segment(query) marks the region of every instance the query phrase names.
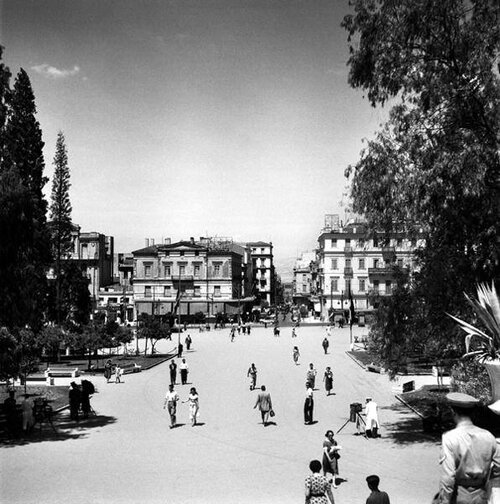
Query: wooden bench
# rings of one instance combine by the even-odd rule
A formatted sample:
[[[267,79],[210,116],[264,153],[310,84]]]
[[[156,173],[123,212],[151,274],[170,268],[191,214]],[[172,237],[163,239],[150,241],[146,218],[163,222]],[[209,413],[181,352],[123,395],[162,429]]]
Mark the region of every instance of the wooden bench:
[[[119,365],[120,370],[121,368],[122,374],[126,374],[139,372],[142,370],[142,366],[139,365],[134,362],[126,364],[122,365]]]
[[[46,385],[69,385],[73,381],[80,376],[79,368],[75,367],[50,367],[45,370]]]
[[[361,336],[354,336],[354,343],[360,346],[364,349],[366,350],[367,349],[368,337],[367,335],[363,335]]]

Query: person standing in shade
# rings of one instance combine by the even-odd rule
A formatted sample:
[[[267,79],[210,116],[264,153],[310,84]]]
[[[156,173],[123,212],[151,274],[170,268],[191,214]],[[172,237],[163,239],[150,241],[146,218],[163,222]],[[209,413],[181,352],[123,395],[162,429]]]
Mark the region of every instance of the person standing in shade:
[[[250,377],[250,390],[254,390],[256,388],[257,370],[254,363],[252,363],[247,372],[247,377]]]
[[[327,367],[325,372],[324,375],[323,380],[325,384],[325,389],[328,397],[331,393],[331,391],[333,387],[333,372],[332,372],[330,367]]]
[[[304,423],[309,425],[313,423],[313,412],[314,408],[313,389],[310,383],[308,381],[306,384],[306,395],[304,405]]]
[[[340,454],[338,452],[341,448],[337,443],[334,438],[334,434],[332,430],[328,430],[325,435],[325,438],[323,444],[323,472],[325,476],[329,473],[332,475],[332,484],[334,488],[337,488],[335,477],[339,474],[338,465],[338,458],[340,458]]]
[[[6,419],[7,427],[9,434],[13,437],[18,437],[18,416],[16,399],[14,390],[10,390],[8,396],[3,403],[3,407]]]
[[[112,375],[112,364],[111,360],[108,359],[105,364],[104,372],[104,376],[106,379],[107,383],[109,383],[109,381]]]
[[[312,460],[309,465],[312,474],[305,478],[305,500],[306,504],[329,504],[327,503],[335,504],[330,482],[325,476],[320,474],[322,466],[321,462],[318,460]]]
[[[294,346],[293,351],[293,359],[296,365],[298,365],[298,361],[300,356],[300,354],[299,350],[297,346]]]
[[[176,383],[177,369],[177,365],[173,359],[169,365],[170,379],[171,385],[175,385]]]
[[[251,334],[251,325],[249,321],[247,329],[248,336],[249,335]]]
[[[189,369],[187,364],[185,358],[183,358],[181,363],[179,366],[181,380],[181,384],[184,385],[187,383],[187,380]]]
[[[31,430],[34,424],[33,403],[30,401],[28,401],[28,396],[29,395],[25,394],[21,403],[22,417],[22,429],[24,433],[28,434]]]
[[[326,354],[328,353],[329,343],[328,339],[325,337],[322,343],[323,349],[324,349],[324,353]]]
[[[192,340],[189,334],[188,334],[185,339],[186,350],[189,351],[191,346]]]
[[[488,431],[474,425],[471,418],[475,409],[480,403],[477,399],[469,395],[461,393],[449,393],[446,397],[451,408],[456,427],[444,433],[442,437],[442,455],[440,459],[441,473],[439,491],[432,503],[443,504],[483,504],[487,502],[487,488],[490,477],[494,479],[500,476],[500,453],[497,449],[495,437]]]
[[[268,418],[269,414],[272,409],[272,402],[271,397],[269,392],[266,392],[266,388],[265,385],[262,385],[255,404],[254,409],[258,407],[260,411],[263,425],[267,426],[268,422]]]
[[[310,383],[312,389],[316,388],[315,387],[315,380],[317,372],[314,368],[313,363],[309,363],[309,368],[306,375],[306,382]]]
[[[70,418],[78,421],[79,417],[79,411],[81,400],[81,394],[80,389],[76,382],[72,381],[70,385],[69,396]]]
[[[380,482],[380,478],[376,475],[371,475],[366,478],[367,484],[372,493],[369,496],[366,501],[366,504],[390,504],[389,496],[386,492],[380,491],[378,487]]]
[[[192,426],[195,426],[197,423],[197,418],[199,410],[199,398],[195,387],[190,388],[190,393],[186,401],[182,401],[183,403],[188,402],[189,404],[189,418]]]
[[[163,408],[164,410],[167,406],[170,417],[170,428],[174,428],[176,425],[176,412],[177,402],[179,399],[178,393],[174,389],[174,384],[169,385],[169,390],[166,395]]]

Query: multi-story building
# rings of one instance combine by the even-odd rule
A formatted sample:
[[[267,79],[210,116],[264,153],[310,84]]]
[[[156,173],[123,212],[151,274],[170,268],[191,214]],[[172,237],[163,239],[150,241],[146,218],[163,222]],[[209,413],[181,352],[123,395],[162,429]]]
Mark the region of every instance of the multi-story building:
[[[275,291],[274,286],[275,274],[273,260],[273,246],[271,242],[257,241],[259,242],[248,242],[246,245],[250,250],[252,262],[253,279],[256,292],[260,297],[261,301],[265,301],[271,305],[275,303]]]
[[[359,218],[343,224],[336,216],[328,215],[325,219],[325,225],[318,239],[318,247],[317,251],[319,271],[320,309],[323,316],[327,317],[330,310],[345,310],[349,308],[349,296],[352,295],[356,311],[365,312],[373,309],[370,299],[372,294],[391,295],[394,282],[395,266],[410,273],[414,270],[414,250],[421,245],[422,240],[411,238],[403,231],[393,233],[388,237],[383,233],[368,234],[365,223]]]
[[[90,232],[80,233],[80,226],[75,226],[72,235],[73,247],[69,259],[76,261],[84,268],[89,279],[89,289],[94,306],[96,306],[100,288],[113,284],[113,267],[114,245],[114,238],[97,232]]]
[[[312,309],[317,295],[317,272],[316,251],[311,252],[303,252],[300,258],[297,259],[293,270],[293,303],[300,306],[303,305],[308,309]]]
[[[218,312],[227,313],[238,313],[249,300],[245,290],[248,276],[245,263],[245,252],[241,246],[233,243],[231,239],[200,238],[198,243],[192,238],[188,241],[181,241],[172,244],[168,238],[160,245],[151,244],[147,241],[145,248],[133,252],[134,267],[133,284],[134,300],[136,315],[144,313],[161,315],[177,311],[182,316],[202,312],[211,316]]]

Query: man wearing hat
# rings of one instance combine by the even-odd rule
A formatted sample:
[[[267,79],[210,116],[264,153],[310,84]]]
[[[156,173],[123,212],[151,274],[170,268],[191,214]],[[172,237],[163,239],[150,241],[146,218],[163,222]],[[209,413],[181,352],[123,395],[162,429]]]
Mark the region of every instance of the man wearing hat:
[[[469,395],[461,393],[451,393],[446,396],[452,410],[456,427],[442,435],[442,454],[440,459],[441,471],[440,487],[439,492],[434,501],[439,504],[487,504],[487,486],[491,471],[494,475],[500,473],[500,454],[496,453],[496,440],[490,432],[474,425],[471,419],[474,409],[480,404],[477,399]]]

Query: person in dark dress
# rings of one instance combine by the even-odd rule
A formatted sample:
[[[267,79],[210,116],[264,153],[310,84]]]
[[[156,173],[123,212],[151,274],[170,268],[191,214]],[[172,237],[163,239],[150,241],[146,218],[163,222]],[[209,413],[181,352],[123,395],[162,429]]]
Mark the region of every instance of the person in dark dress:
[[[175,385],[176,381],[177,369],[177,365],[173,359],[169,365],[170,377],[170,381],[172,385]]]
[[[188,334],[185,339],[186,348],[189,352],[191,346],[192,340],[189,334]]]
[[[330,367],[327,367],[324,376],[323,380],[325,384],[325,389],[327,393],[329,396],[333,387],[333,372],[332,372]]]
[[[106,379],[107,383],[109,383],[110,377],[111,379],[113,365],[112,364],[111,360],[108,359],[105,364],[104,372],[104,376]]]
[[[79,410],[81,402],[81,392],[79,387],[75,382],[71,382],[70,386],[69,395],[70,418],[73,420],[79,420]]]
[[[179,341],[178,348],[178,358],[182,358],[183,348],[182,342],[181,344]]]
[[[17,406],[14,389],[9,391],[9,396],[4,400],[3,405],[7,425],[7,429],[9,433],[12,437],[17,437],[19,433],[19,426],[17,408]]]
[[[328,339],[325,337],[322,343],[323,349],[324,349],[324,353],[326,354],[328,353],[329,343]]]

